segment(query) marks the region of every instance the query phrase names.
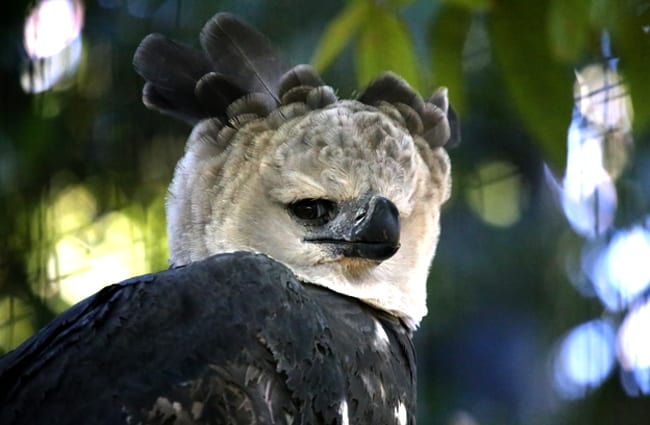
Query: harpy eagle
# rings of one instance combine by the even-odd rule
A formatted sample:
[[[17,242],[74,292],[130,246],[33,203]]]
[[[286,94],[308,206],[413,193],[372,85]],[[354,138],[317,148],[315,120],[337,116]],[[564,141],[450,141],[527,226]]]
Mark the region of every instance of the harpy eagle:
[[[415,358],[411,335],[426,312],[426,279],[438,240],[440,207],[450,194],[450,164],[444,145],[455,136],[453,117],[444,88],[425,101],[400,78],[388,72],[369,85],[355,100],[340,100],[309,66],[284,67],[263,35],[230,14],[216,14],[200,32],[201,53],[156,34],[146,37],[136,51],[134,65],[146,81],[142,98],[147,106],[195,125],[178,164],[166,204],[172,269],[113,284],[69,309],[0,361],[0,424],[410,424],[415,422]]]

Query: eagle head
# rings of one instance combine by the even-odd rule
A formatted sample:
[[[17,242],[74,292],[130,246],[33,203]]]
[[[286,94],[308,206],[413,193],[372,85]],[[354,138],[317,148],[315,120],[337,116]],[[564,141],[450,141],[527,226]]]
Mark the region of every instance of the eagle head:
[[[183,264],[215,254],[240,250],[249,250],[265,254],[285,264],[302,280],[361,300],[402,318],[408,323],[417,324],[426,313],[426,279],[438,240],[440,207],[450,194],[450,164],[444,145],[450,137],[446,91],[438,91],[431,102],[425,102],[402,80],[391,74],[386,74],[365,90],[358,100],[337,100],[329,86],[303,87],[303,97],[287,96],[280,106],[264,117],[251,112],[253,99],[244,99],[232,108],[228,122],[213,118],[200,122],[190,136],[186,153],[177,167],[167,202],[169,238],[172,264]],[[389,85],[414,105],[382,99],[381,86]]]
[[[224,72],[198,72],[191,94],[209,106],[218,101],[216,112],[197,118],[183,157],[177,166],[167,201],[168,232],[172,265],[183,265],[215,254],[243,250],[263,253],[286,265],[305,283],[315,284],[362,301],[398,317],[414,329],[426,313],[426,279],[438,240],[440,207],[450,196],[450,164],[444,145],[454,136],[453,113],[444,88],[425,101],[401,78],[391,73],[382,74],[354,100],[340,100],[309,66],[299,65],[276,78],[256,72],[248,83],[239,78],[247,72],[238,72],[229,80]],[[135,63],[148,81],[145,91],[145,104],[173,115],[186,117],[188,108],[172,110],[174,94],[184,88],[169,87],[170,78],[158,78],[159,68],[147,67],[147,55],[161,40],[145,40]],[[253,51],[263,51],[258,33],[229,16],[219,15],[202,32],[202,42],[216,67],[219,32],[229,31],[222,41],[235,39],[237,32],[257,37]],[[164,43],[167,53],[177,55],[181,47]],[[260,88],[258,80],[270,80]],[[195,57],[188,53],[184,63]],[[248,58],[241,63],[256,64]],[[272,66],[272,56],[265,59]]]

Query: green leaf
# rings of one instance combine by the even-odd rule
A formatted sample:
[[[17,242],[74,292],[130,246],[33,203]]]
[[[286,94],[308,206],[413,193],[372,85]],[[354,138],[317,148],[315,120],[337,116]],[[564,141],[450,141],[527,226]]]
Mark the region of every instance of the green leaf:
[[[334,20],[330,22],[320,40],[317,48],[311,62],[318,72],[322,72],[328,67],[349,41],[352,36],[356,33],[363,22],[364,22],[368,7],[368,1],[364,0],[355,0],[348,5]]]
[[[402,20],[392,12],[378,5],[370,7],[361,31],[357,47],[357,72],[358,80],[361,85],[366,85],[381,73],[387,71],[393,71],[408,81],[410,85],[417,90],[421,89],[417,61],[413,43],[408,29]]]
[[[583,51],[586,44],[589,33],[589,24],[590,4],[589,0],[552,0],[548,15],[548,33],[550,48],[555,57],[564,61],[575,61]]]
[[[472,18],[470,13],[465,9],[450,5],[443,5],[432,22],[430,33],[430,53],[435,85],[448,87],[450,101],[458,112],[462,113],[464,109],[464,97],[463,50]]]
[[[491,12],[489,22],[489,30],[494,51],[510,96],[526,125],[536,139],[547,160],[555,167],[561,168],[565,166],[567,130],[570,122],[573,103],[573,75],[571,67],[565,66],[556,61],[547,44],[547,38],[540,36],[546,32],[547,2],[524,2],[517,0],[502,0]],[[503,101],[508,101],[505,95]]]

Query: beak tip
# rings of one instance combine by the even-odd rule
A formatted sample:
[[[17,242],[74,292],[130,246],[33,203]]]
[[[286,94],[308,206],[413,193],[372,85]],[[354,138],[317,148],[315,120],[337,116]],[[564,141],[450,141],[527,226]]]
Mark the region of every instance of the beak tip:
[[[307,239],[308,242],[326,244],[330,247],[333,255],[337,256],[367,259],[381,262],[395,255],[400,247],[400,222],[398,208],[389,200],[380,196],[374,196],[358,210],[349,212],[349,217],[354,217],[354,225],[348,217],[345,227],[350,226],[349,230],[343,233],[339,230],[333,231]]]
[[[396,206],[389,199],[382,197],[375,197],[370,203],[366,217],[352,229],[351,242],[357,247],[348,255],[370,259],[383,260],[390,258],[397,252],[400,247],[400,229],[399,212]]]

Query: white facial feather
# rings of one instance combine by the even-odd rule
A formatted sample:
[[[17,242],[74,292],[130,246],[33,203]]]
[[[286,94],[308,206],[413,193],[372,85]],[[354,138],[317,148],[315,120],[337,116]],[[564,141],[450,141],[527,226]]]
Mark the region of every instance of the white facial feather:
[[[250,120],[237,128],[223,127],[214,119],[199,124],[190,137],[186,153],[177,166],[167,203],[168,227],[172,264],[179,265],[202,259],[217,253],[247,250],[263,253],[285,264],[302,280],[327,287],[337,292],[355,297],[404,319],[410,326],[415,327],[426,313],[426,280],[439,235],[439,212],[450,191],[450,169],[448,156],[443,148],[431,148],[421,136],[411,134],[400,120],[398,111],[388,104],[378,108],[355,101],[338,101],[322,109],[305,110],[304,104],[284,105],[267,117]],[[394,256],[380,263],[356,258],[336,258],[324,247],[304,240],[307,229],[293,218],[286,205],[307,198],[323,198],[336,202],[355,199],[368,193],[375,193],[392,201],[399,210],[401,223],[400,248]],[[446,119],[438,125],[448,125]]]

